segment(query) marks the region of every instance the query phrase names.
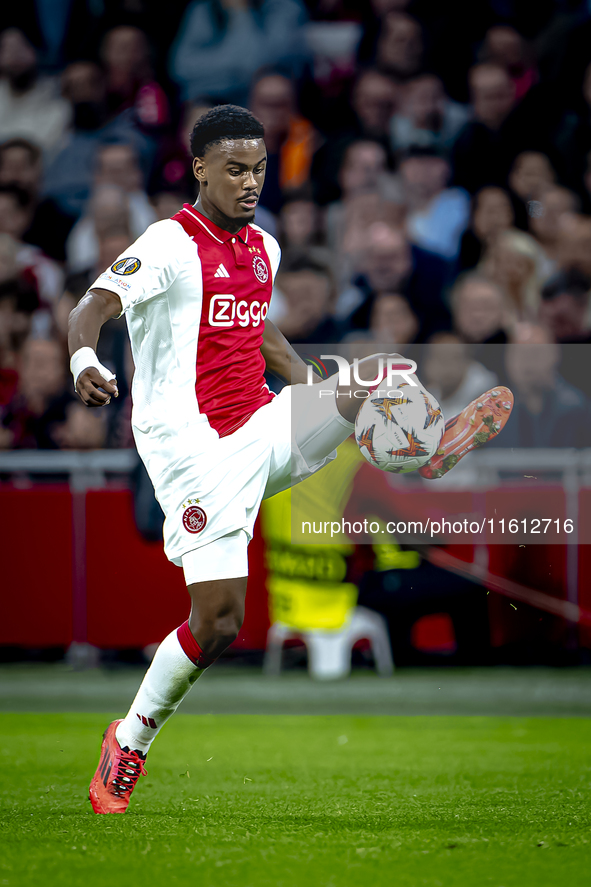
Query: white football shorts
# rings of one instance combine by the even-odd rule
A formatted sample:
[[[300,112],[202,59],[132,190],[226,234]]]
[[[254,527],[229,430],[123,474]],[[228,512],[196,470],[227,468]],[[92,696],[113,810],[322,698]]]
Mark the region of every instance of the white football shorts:
[[[203,551],[200,559],[197,550],[231,534],[251,540],[261,501],[302,481],[336,458],[336,447],[352,433],[354,425],[343,418],[337,410],[335,393],[339,378],[337,373],[320,384],[287,386],[272,401],[261,408],[236,432],[221,438],[207,425],[195,439],[195,447],[188,446],[186,436],[179,435],[178,450],[173,452],[168,441],[161,447],[134,428],[138,449],[154,485],[157,498],[165,513],[164,538],[166,556],[179,567],[183,564],[183,556],[192,551],[190,574],[193,583],[201,560],[207,574],[211,572],[209,564],[219,561],[218,545]],[[227,564],[235,577],[240,554],[235,562]],[[229,575],[208,578],[233,578]]]

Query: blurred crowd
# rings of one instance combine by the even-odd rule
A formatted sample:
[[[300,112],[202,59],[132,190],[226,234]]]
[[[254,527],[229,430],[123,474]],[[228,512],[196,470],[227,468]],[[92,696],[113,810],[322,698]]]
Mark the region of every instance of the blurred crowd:
[[[166,218],[197,196],[190,168],[189,134],[198,115],[220,101],[247,105],[265,125],[269,162],[256,222],[279,239],[284,254],[269,315],[292,343],[349,343],[428,347],[421,378],[441,400],[446,416],[498,381],[510,384],[517,396],[517,418],[504,433],[504,446],[590,446],[587,347],[591,342],[591,13],[587,0],[484,0],[480,2],[412,0],[168,0],[165,9],[153,0],[23,0],[0,10],[0,449],[131,447],[129,391],[133,368],[123,319],[108,322],[101,335],[98,357],[117,372],[121,396],[108,410],[87,410],[75,399],[66,348],[67,316],[95,278],[155,220]]]

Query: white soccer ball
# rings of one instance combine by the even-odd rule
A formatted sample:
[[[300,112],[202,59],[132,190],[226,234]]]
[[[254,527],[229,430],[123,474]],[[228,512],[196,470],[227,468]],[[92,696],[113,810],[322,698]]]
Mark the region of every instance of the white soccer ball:
[[[358,413],[355,424],[355,438],[361,452],[369,463],[383,470],[395,473],[403,473],[416,470],[428,462],[437,452],[444,430],[445,424],[442,411],[436,399],[420,385],[412,386],[405,382],[398,386],[402,396],[387,397],[388,392],[383,390],[377,391],[366,398]]]

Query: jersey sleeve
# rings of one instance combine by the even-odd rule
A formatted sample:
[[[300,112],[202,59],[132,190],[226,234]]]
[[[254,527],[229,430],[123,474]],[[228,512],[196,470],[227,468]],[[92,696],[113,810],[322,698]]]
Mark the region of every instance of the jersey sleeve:
[[[119,295],[122,305],[122,313],[135,306],[167,291],[174,281],[179,271],[179,250],[174,237],[176,230],[171,230],[170,219],[152,224],[107,270],[100,275],[90,288],[106,289]],[[176,228],[182,233],[182,229],[175,222],[171,224]]]

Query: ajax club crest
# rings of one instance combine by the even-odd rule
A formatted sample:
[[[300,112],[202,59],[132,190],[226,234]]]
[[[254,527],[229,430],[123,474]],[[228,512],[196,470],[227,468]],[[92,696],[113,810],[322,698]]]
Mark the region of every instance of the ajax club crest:
[[[268,267],[264,259],[258,255],[253,258],[253,267],[255,275],[258,280],[261,284],[267,283],[269,276],[269,272]]]
[[[207,517],[205,512],[198,504],[200,499],[188,499],[182,506],[184,510],[182,519],[184,528],[190,533],[196,534],[202,532],[207,523]]]

